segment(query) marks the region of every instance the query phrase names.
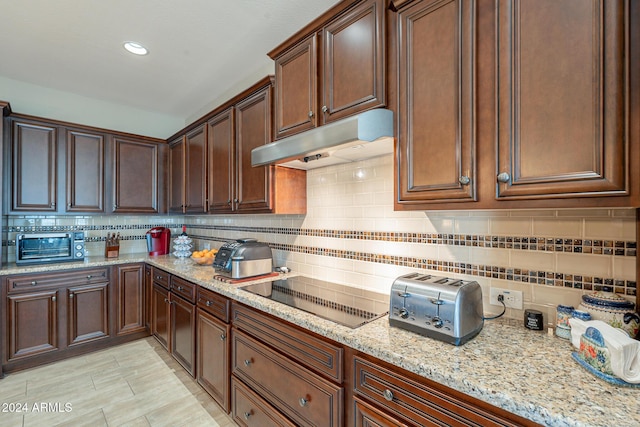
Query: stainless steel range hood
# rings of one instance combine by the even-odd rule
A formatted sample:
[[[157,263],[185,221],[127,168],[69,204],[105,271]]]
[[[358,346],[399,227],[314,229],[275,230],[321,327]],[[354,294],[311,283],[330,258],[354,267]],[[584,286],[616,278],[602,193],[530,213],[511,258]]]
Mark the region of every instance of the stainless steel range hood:
[[[252,166],[259,166],[271,164],[300,169],[310,169],[371,158],[386,154],[393,153],[394,146],[393,127],[393,111],[386,109],[375,109],[332,123],[253,149],[251,153]]]

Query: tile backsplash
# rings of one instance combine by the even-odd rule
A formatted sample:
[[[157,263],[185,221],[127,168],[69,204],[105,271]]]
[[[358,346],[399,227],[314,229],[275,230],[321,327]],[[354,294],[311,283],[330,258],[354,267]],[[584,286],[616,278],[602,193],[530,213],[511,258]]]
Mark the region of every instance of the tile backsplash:
[[[636,295],[636,238],[635,209],[535,210],[397,212],[393,210],[393,157],[389,155],[359,162],[307,171],[307,215],[272,215],[108,216],[69,216],[65,217],[9,216],[7,239],[10,245],[17,232],[59,227],[86,231],[88,255],[102,255],[107,232],[121,232],[121,253],[146,252],[144,233],[153,226],[164,225],[177,234],[184,222],[198,249],[208,245],[218,247],[225,241],[241,237],[253,237],[271,244],[276,265],[286,265],[293,270],[322,279],[388,293],[395,277],[413,271],[417,271],[478,281],[483,289],[485,314],[499,313],[501,307],[488,305],[489,288],[493,286],[524,291],[524,308],[540,309],[552,323],[557,304],[578,306],[582,293],[603,289],[614,291],[631,299]],[[524,311],[508,309],[507,316],[522,319]],[[9,249],[9,262],[14,254]]]

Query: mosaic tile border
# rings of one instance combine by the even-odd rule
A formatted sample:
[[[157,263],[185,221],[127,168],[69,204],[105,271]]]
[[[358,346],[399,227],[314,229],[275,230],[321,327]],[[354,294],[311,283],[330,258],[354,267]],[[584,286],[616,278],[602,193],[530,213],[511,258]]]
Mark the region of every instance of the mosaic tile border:
[[[195,231],[210,230],[309,236],[347,239],[389,241],[396,242],[511,249],[518,250],[584,253],[612,256],[636,256],[636,241],[625,241],[531,237],[518,237],[448,234],[377,232],[267,227],[232,226],[185,224],[191,230],[190,234],[193,239],[206,241],[225,242],[229,239],[196,234]],[[386,264],[482,277],[509,280],[546,286],[561,287],[585,290],[600,290],[635,296],[637,292],[637,282],[612,278],[584,276],[573,274],[512,268],[406,257],[285,244],[269,243],[271,249]],[[139,225],[60,226],[8,227],[8,232],[79,231],[106,231],[145,230],[157,226],[167,226],[167,224],[137,224]],[[136,236],[122,236],[120,240],[145,240],[144,234]],[[104,242],[105,237],[87,237],[87,242]],[[2,242],[7,246],[15,245],[15,241]],[[171,228],[180,228],[182,224],[171,224]]]
[[[192,230],[211,230],[307,236],[346,239],[430,244],[475,247],[512,249],[516,250],[595,254],[619,256],[637,256],[637,241],[583,239],[551,237],[475,235],[467,234],[446,234],[395,232],[380,232],[269,227],[232,226],[185,224]],[[108,225],[86,226],[82,225],[68,226],[26,226],[8,227],[8,232],[88,231],[146,230],[158,226],[167,226],[167,224],[139,224],[137,225]],[[170,224],[175,228],[180,228],[183,224]]]

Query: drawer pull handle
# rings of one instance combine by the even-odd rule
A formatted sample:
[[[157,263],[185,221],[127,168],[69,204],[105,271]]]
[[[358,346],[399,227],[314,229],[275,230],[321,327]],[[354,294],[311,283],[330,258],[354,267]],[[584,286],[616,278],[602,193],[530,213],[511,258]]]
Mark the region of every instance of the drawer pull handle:
[[[210,301],[208,299],[205,303],[205,305],[208,307],[210,307],[214,304]]]
[[[250,416],[252,415],[252,411],[248,412],[244,412],[243,415],[243,416],[245,420],[249,420]]]
[[[164,298],[164,302],[167,303],[169,303],[169,300],[166,298]]]
[[[501,183],[508,183],[510,180],[511,179],[509,174],[507,172],[503,172],[497,175],[497,181]]]
[[[226,334],[222,333],[224,334],[221,334],[220,339],[222,341],[224,341],[226,338]]]
[[[56,296],[52,296],[52,300],[54,303],[57,299],[56,298]]]
[[[72,294],[71,292],[69,295],[69,299],[70,297],[72,299],[74,296],[73,292]]]
[[[303,397],[299,399],[299,404],[301,407],[305,407],[307,405],[308,401],[308,399],[307,399]]]
[[[87,279],[90,280],[92,277],[92,275],[87,275]]]
[[[37,285],[37,281],[32,281],[31,284],[33,286]]]
[[[385,389],[383,392],[383,397],[388,401],[393,401],[394,396],[392,391],[388,389]]]
[[[184,289],[184,287],[180,286],[178,286],[177,289],[179,291],[183,291]]]
[[[252,361],[253,360],[245,359],[244,361],[244,365],[248,367],[249,366],[251,365]]]

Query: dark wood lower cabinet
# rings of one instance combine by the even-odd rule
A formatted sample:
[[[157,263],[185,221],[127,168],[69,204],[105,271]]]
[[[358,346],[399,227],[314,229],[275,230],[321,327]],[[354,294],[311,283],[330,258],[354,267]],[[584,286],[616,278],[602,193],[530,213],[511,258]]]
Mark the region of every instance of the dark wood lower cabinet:
[[[53,351],[58,350],[58,303],[59,293],[57,289],[11,295],[7,296],[7,329],[7,339],[8,345],[5,360],[9,361]]]
[[[109,282],[105,282],[91,285],[72,287],[67,290],[68,335],[68,345],[71,346],[95,340],[109,337]]]
[[[196,312],[195,305],[172,293],[169,298],[170,306],[170,346],[172,355],[185,369],[191,376],[195,377],[195,334]]]
[[[0,324],[6,344],[1,355],[4,373],[36,366],[104,348],[149,335],[142,321],[143,298],[141,283],[143,263],[135,263],[121,266],[75,269],[33,274],[10,275],[2,278],[0,289]],[[126,273],[139,272],[133,276]]]
[[[230,326],[224,323],[205,311],[197,309],[197,337],[196,342],[197,352],[196,356],[197,364],[197,381],[225,411],[229,412],[229,382],[230,378],[229,365],[229,358],[230,354],[229,345]]]
[[[154,283],[151,292],[151,310],[152,314],[151,323],[151,334],[158,340],[160,344],[168,350],[169,348],[169,320],[170,316],[169,295],[169,291],[156,283]]]

